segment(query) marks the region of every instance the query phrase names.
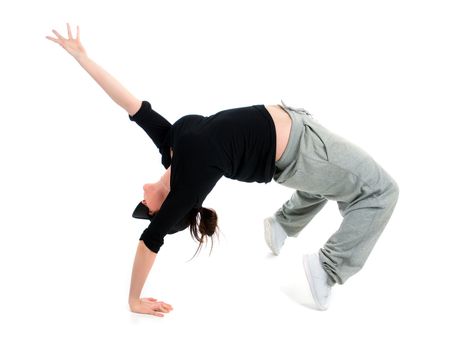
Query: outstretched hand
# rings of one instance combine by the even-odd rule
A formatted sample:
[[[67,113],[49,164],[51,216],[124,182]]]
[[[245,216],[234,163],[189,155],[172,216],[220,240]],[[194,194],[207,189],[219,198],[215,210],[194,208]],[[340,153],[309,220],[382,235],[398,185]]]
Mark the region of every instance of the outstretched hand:
[[[129,303],[131,311],[135,313],[141,313],[148,314],[160,317],[165,316],[161,312],[167,313],[173,310],[172,306],[162,301],[158,301],[154,298],[139,298],[141,299],[134,300]]]
[[[71,28],[67,22],[68,38],[67,39],[60,35],[57,31],[53,29],[52,32],[58,37],[56,38],[51,37],[46,35],[46,38],[57,43],[62,47],[70,54],[77,59],[82,56],[87,54],[85,50],[80,41],[80,32],[78,24],[77,27],[77,35],[75,39],[72,37]]]

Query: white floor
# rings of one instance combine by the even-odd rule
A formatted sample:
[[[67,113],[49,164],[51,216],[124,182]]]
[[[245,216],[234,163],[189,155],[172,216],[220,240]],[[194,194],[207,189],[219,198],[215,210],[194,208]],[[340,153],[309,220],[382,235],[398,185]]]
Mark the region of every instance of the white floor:
[[[416,250],[420,248],[414,237],[409,248],[403,241],[409,235],[403,231],[402,219],[395,216],[362,270],[343,285],[334,287],[331,305],[327,311],[314,311],[302,268],[301,253],[313,251],[325,221],[335,225],[336,207],[330,202],[301,236],[287,240],[279,257],[268,253],[258,218],[239,223],[247,233],[240,230],[232,231],[237,222],[225,222],[220,242],[216,241],[210,258],[206,246],[200,256],[187,263],[197,247],[186,232],[168,238],[158,257],[144,289],[143,296],[152,296],[172,304],[175,310],[161,318],[130,313],[127,306],[129,276],[137,235],[126,237],[112,232],[113,242],[102,244],[106,237],[93,239],[89,244],[73,235],[73,241],[66,238],[54,241],[52,250],[39,243],[23,249],[24,256],[8,263],[16,266],[14,276],[5,271],[3,288],[2,309],[3,319],[2,340],[10,345],[10,350],[34,347],[52,349],[113,348],[203,349],[262,348],[300,349],[310,347],[321,349],[380,349],[384,347],[410,347],[446,349],[450,342],[447,336],[450,287],[444,285],[447,279],[440,265],[434,271]],[[72,245],[70,250],[62,250],[61,245]],[[20,262],[26,255],[28,263]]]

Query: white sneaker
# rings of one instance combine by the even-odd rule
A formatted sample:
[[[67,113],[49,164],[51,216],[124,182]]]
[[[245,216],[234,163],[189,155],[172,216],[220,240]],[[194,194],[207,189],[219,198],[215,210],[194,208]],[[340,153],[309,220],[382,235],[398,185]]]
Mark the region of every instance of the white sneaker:
[[[305,273],[309,284],[312,296],[315,302],[316,306],[319,310],[325,310],[328,308],[331,295],[331,286],[327,284],[328,275],[322,267],[320,262],[318,253],[317,253],[306,255],[305,253],[303,256],[303,261]]]
[[[265,239],[268,246],[275,255],[279,255],[281,248],[284,244],[286,238],[288,237],[284,230],[281,226],[276,220],[274,215],[271,216],[264,219],[264,229]]]

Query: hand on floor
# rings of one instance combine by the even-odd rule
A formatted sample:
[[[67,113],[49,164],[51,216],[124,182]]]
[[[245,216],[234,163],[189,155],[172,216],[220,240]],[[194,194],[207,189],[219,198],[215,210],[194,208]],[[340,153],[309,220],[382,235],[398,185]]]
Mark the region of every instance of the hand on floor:
[[[165,316],[159,312],[167,313],[173,310],[172,306],[162,301],[158,301],[154,298],[142,298],[129,302],[131,312],[148,314],[160,317]]]

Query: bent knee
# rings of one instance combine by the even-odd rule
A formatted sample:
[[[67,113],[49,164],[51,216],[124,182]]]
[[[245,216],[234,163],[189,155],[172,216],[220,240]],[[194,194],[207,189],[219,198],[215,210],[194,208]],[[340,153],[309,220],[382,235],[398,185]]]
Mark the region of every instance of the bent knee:
[[[399,195],[399,186],[397,182],[394,179],[390,178],[389,181],[389,185],[386,190],[388,201],[393,205],[395,205],[397,203]]]
[[[399,195],[399,187],[398,183],[394,180],[392,179],[391,185],[392,187],[393,196],[397,199]]]

